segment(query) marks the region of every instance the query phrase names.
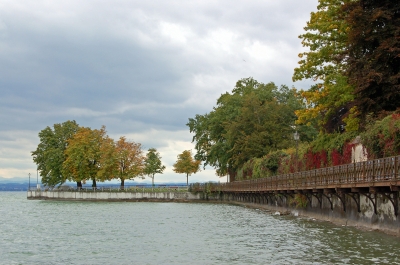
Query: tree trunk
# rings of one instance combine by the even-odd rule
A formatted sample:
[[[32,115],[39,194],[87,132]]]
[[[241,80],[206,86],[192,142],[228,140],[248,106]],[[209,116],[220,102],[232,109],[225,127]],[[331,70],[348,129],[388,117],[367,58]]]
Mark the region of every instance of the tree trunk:
[[[96,185],[96,179],[94,178],[92,178],[93,184],[92,182],[92,187],[94,188],[98,187]]]
[[[152,180],[152,185],[154,188],[154,175],[153,173]]]
[[[188,172],[186,178],[187,176],[187,187],[188,185]]]
[[[81,181],[77,181],[77,188],[78,190],[82,189],[82,182]]]
[[[121,182],[120,189],[122,189],[123,191],[124,187],[124,178],[121,178]]]

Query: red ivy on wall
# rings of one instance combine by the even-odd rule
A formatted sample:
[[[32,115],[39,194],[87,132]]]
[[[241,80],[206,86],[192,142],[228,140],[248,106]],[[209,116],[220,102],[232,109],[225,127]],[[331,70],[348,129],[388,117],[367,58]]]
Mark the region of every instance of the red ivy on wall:
[[[342,156],[337,149],[333,149],[331,153],[332,165],[334,166],[343,164],[342,163]]]
[[[352,163],[352,158],[353,150],[355,146],[355,144],[349,143],[345,143],[344,146],[342,161],[342,164],[347,164]]]

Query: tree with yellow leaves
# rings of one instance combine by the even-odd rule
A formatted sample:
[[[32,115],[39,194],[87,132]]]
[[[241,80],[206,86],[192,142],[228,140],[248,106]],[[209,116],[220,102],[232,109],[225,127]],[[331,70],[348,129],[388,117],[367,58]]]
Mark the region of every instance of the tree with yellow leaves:
[[[201,161],[199,160],[195,160],[192,155],[191,150],[186,150],[179,154],[178,157],[177,161],[173,166],[173,170],[177,173],[182,173],[186,174],[187,182],[187,186],[188,184],[188,176],[192,174],[194,174],[200,171],[200,167]]]
[[[348,33],[350,29],[346,19],[347,14],[342,7],[347,3],[356,1],[354,0],[319,0],[318,11],[311,13],[310,20],[305,28],[306,33],[299,36],[302,40],[302,45],[310,50],[299,54],[300,59],[298,67],[294,69],[293,81],[307,79],[311,79],[319,82],[306,91],[301,91],[306,103],[306,108],[295,111],[298,117],[297,124],[306,124],[316,120],[318,121],[320,128],[324,128],[325,132],[331,132],[343,130],[345,123],[342,118],[352,109],[353,114],[358,111],[350,104],[354,98],[353,93],[354,89],[349,83],[345,74],[346,66],[344,62],[347,52]]]
[[[127,179],[132,179],[136,177],[144,175],[144,162],[145,158],[142,151],[140,143],[136,143],[132,141],[127,141],[125,137],[121,137],[116,143],[115,150],[115,154],[117,169],[116,175],[121,181],[121,188],[124,189],[124,181]]]
[[[113,140],[106,135],[105,125],[100,130],[83,127],[78,130],[72,138],[68,140],[68,147],[65,151],[66,159],[63,164],[62,171],[64,176],[70,181],[85,182],[88,180],[92,180],[92,187],[96,187],[96,181],[101,181],[110,180],[112,177],[112,173],[113,167],[108,164],[103,162],[104,150],[112,150]]]

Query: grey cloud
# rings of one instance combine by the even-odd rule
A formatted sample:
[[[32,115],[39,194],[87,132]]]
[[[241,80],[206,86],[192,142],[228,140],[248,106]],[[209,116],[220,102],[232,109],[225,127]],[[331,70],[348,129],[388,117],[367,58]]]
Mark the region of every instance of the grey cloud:
[[[0,2],[0,132],[18,131],[35,132],[30,145],[37,145],[37,133],[47,126],[74,119],[82,126],[97,128],[104,124],[112,135],[135,134],[149,146],[166,147],[176,132],[188,131],[186,141],[190,142],[191,138],[186,124],[189,117],[210,111],[220,94],[232,90],[237,80],[251,76],[263,83],[272,81],[279,85],[284,84],[291,86],[291,77],[301,46],[297,36],[302,32],[311,11],[316,9],[317,0],[300,1],[295,0],[281,1],[215,1],[211,0],[193,1],[123,1],[16,1]],[[161,133],[156,138],[145,138],[150,129]],[[15,149],[22,152],[23,146],[15,144]],[[306,88],[309,82],[298,83]],[[14,135],[11,139],[19,139],[20,135]],[[9,167],[17,167],[14,161]],[[260,54],[255,50],[260,45]]]

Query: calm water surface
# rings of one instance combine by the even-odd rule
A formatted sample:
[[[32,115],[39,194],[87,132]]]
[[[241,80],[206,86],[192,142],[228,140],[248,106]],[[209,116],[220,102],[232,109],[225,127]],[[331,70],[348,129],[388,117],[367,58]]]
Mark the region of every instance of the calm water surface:
[[[0,192],[0,264],[400,264],[400,239],[376,232],[366,232],[347,227],[339,227],[323,222],[285,216],[275,216],[262,211],[236,206],[219,204],[183,203],[81,202],[27,201],[25,192]]]

